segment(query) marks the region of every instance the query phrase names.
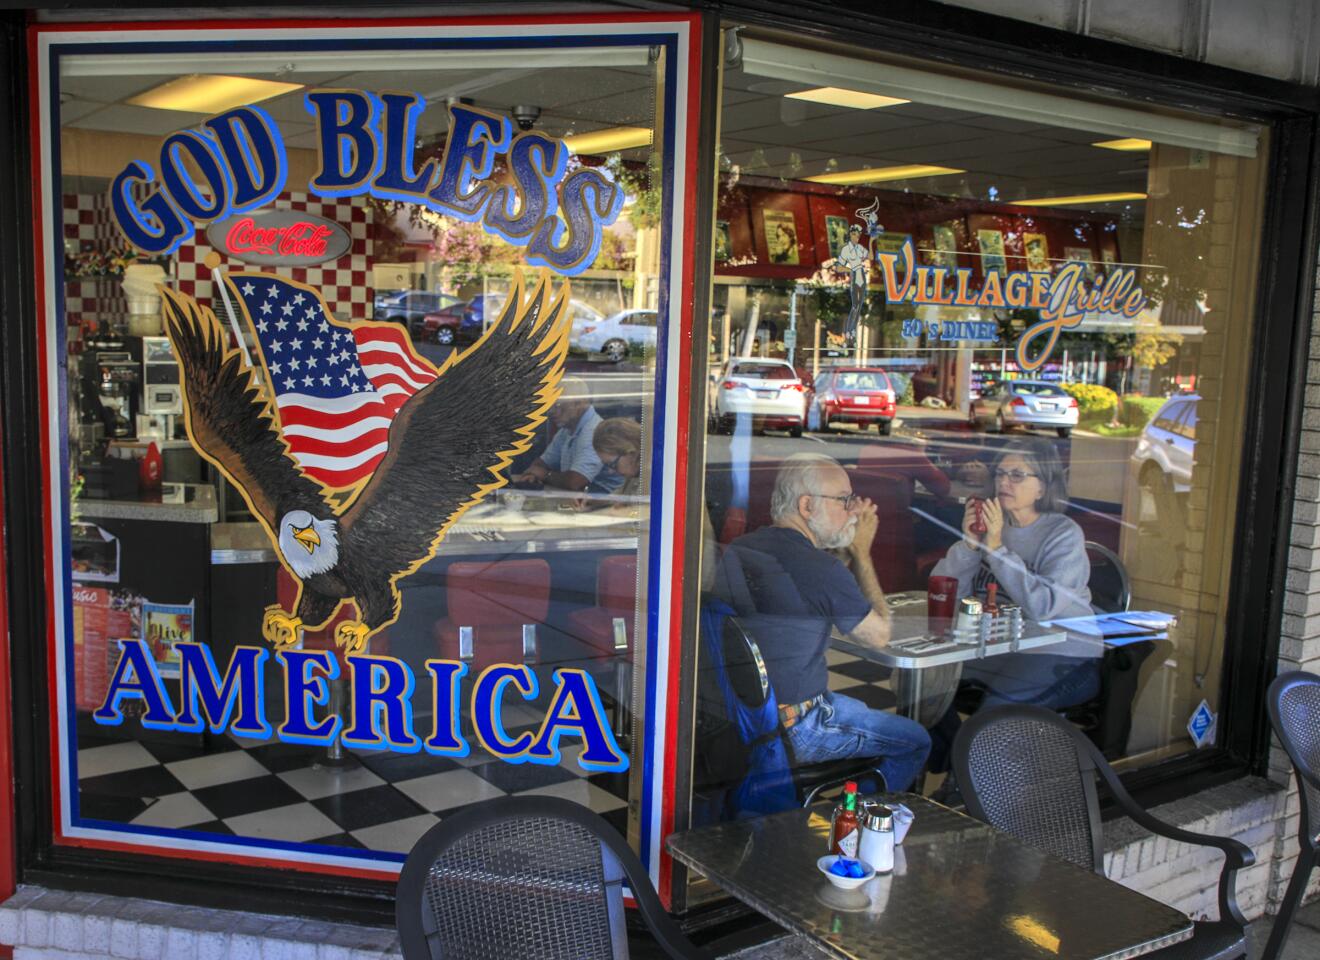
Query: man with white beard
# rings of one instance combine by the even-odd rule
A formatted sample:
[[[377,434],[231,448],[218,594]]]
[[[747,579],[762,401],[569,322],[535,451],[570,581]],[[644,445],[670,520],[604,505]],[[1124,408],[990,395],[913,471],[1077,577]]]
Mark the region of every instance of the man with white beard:
[[[834,459],[820,454],[800,453],[787,458],[777,475],[771,502],[772,524],[733,541],[723,563],[727,577],[741,577],[753,610],[739,609],[740,619],[759,646],[779,704],[780,718],[798,765],[854,757],[878,757],[876,767],[890,790],[906,791],[923,768],[930,746],[930,736],[918,723],[892,713],[870,708],[857,699],[829,691],[826,657],[832,627],[836,627],[859,643],[880,648],[889,641],[890,614],[872,564],[871,549],[877,529],[876,509],[869,499],[853,496],[848,474]],[[846,549],[852,571],[830,551]]]

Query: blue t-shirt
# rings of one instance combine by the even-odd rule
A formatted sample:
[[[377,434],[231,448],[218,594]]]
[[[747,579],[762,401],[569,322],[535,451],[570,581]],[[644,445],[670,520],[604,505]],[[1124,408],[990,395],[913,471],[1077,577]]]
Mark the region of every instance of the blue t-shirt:
[[[829,642],[831,625],[849,634],[873,611],[851,573],[836,557],[812,544],[803,534],[787,527],[766,526],[735,540],[730,546],[738,564],[725,564],[729,576],[741,575],[752,610],[738,609],[741,622],[760,648],[772,686],[781,705],[807,700],[827,690],[828,673],[825,655]],[[740,605],[735,591],[735,608]]]
[[[593,446],[594,432],[603,420],[593,407],[588,407],[573,428],[559,428],[539,458],[551,469],[558,472],[574,471],[609,492],[618,488],[624,480],[621,476],[606,468]]]

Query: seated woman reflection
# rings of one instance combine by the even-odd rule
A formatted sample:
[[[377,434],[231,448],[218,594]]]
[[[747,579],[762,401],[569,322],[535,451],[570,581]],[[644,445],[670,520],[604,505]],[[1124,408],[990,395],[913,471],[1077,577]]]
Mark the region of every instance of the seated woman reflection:
[[[608,508],[615,512],[636,513],[636,505],[632,499],[640,492],[641,446],[641,427],[636,421],[622,417],[603,420],[597,425],[592,436],[593,448],[603,467],[596,481],[587,488],[588,494],[608,494],[608,497],[580,498],[575,502],[579,509],[593,509]]]
[[[994,497],[980,501],[969,499],[963,516],[962,537],[936,566],[933,573],[958,579],[958,597],[985,596],[990,583],[998,584],[998,603],[1018,603],[1026,620],[1038,621],[1090,616],[1089,565],[1082,528],[1062,513],[1068,504],[1063,469],[1053,446],[1044,440],[1016,442],[1006,447],[996,460],[992,473]],[[963,674],[964,681],[985,689],[984,707],[1018,702],[1062,709],[1091,699],[1100,691],[1099,645],[1072,633],[1066,641],[1036,650],[990,657],[968,665]],[[957,727],[957,714],[952,709],[939,726],[950,741]],[[978,501],[985,532],[976,533]]]

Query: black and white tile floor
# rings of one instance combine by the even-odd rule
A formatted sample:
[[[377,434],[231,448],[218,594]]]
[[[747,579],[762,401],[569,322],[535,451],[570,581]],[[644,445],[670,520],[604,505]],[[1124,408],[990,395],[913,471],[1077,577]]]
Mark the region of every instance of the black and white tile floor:
[[[587,773],[576,763],[581,746],[564,744],[561,765],[510,764],[478,751],[462,759],[380,752],[354,752],[357,763],[343,767],[320,765],[323,749],[213,735],[205,747],[152,742],[103,740],[82,732],[79,755],[80,817],[146,826],[405,853],[429,827],[469,805],[508,794],[545,794],[573,799],[600,814],[626,835],[627,773]],[[535,728],[541,715],[520,705],[504,710],[509,736]]]
[[[355,752],[360,764],[337,768],[318,764],[325,751],[314,748],[212,735],[204,748],[196,743],[111,740],[96,728],[80,729],[78,762],[80,817],[144,826],[403,853],[432,825],[469,805],[508,794],[544,794],[572,799],[600,814],[626,836],[628,773],[587,773],[576,762],[581,746],[565,744],[561,765],[510,764],[479,751],[460,759],[381,752]],[[880,709],[892,709],[896,698],[885,683],[888,670],[844,653],[829,651],[829,687]],[[503,712],[510,736],[535,727],[544,715],[531,705],[513,704]],[[426,729],[426,718],[417,717],[418,730]]]

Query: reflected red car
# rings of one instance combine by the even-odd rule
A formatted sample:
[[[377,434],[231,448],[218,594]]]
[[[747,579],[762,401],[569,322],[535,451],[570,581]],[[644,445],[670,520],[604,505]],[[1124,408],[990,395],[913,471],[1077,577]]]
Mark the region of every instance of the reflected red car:
[[[831,367],[820,372],[808,398],[808,421],[818,429],[830,430],[835,423],[854,423],[863,429],[873,424],[881,435],[889,435],[896,412],[896,394],[889,376],[882,368],[860,367]]]

